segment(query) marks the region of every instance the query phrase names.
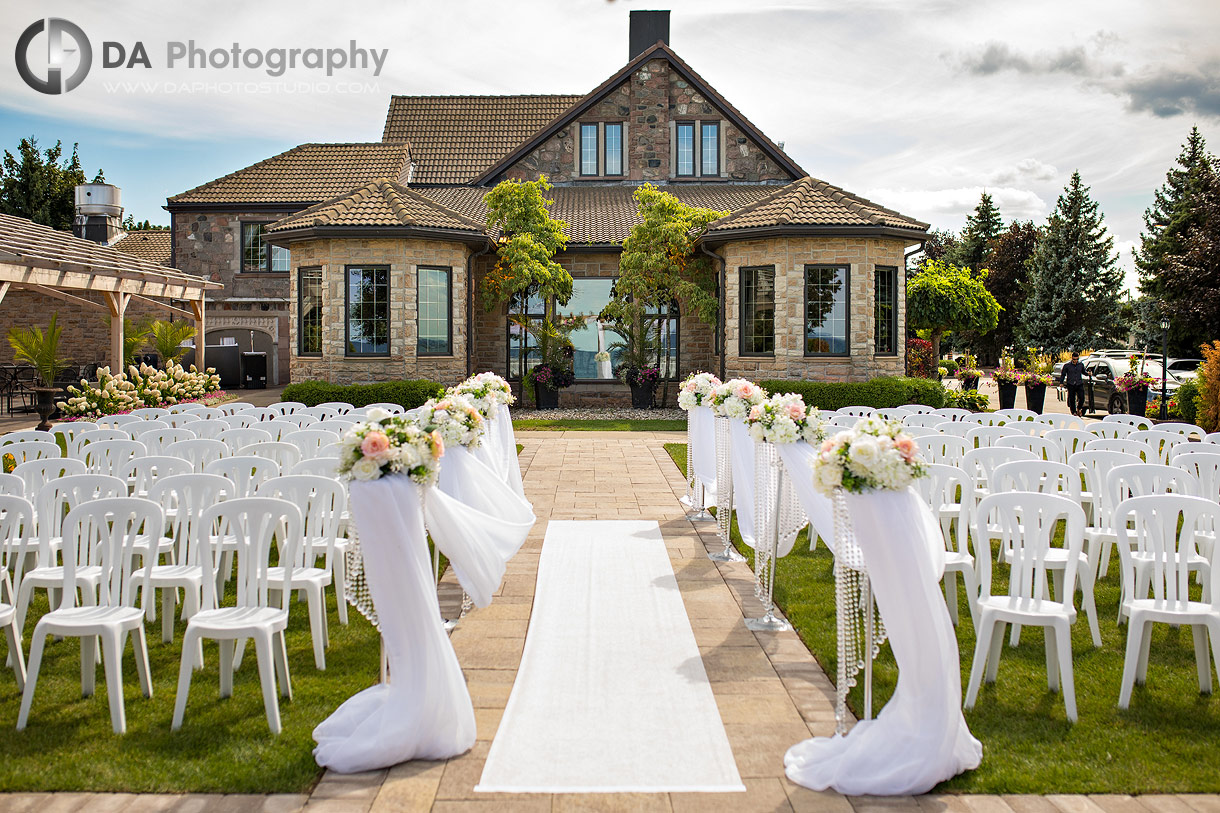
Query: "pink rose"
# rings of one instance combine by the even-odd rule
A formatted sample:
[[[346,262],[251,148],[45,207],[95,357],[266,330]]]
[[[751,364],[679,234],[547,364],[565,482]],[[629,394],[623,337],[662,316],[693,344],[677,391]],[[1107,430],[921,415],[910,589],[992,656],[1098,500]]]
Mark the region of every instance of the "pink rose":
[[[747,382],[745,382],[736,386],[735,394],[737,398],[746,399],[750,397],[752,393],[752,385]]]
[[[794,421],[800,421],[806,418],[805,410],[800,403],[789,403],[787,408],[788,416]]]
[[[444,457],[445,448],[443,439],[438,430],[433,430],[430,434],[436,458]]]
[[[914,439],[908,436],[901,436],[894,441],[894,447],[908,463],[917,456],[919,449]]]
[[[763,413],[763,405],[756,405],[751,408],[748,419],[756,421],[762,417]]]
[[[379,431],[375,431],[367,434],[363,439],[361,445],[361,450],[365,458],[377,458],[382,456],[390,449],[390,442],[385,433]]]

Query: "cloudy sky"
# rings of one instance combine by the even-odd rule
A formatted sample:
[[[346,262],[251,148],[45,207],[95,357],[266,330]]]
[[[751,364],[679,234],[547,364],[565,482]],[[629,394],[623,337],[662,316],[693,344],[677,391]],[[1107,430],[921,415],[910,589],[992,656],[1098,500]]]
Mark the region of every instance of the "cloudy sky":
[[[1006,219],[1045,219],[1072,170],[1078,168],[1100,202],[1127,268],[1142,216],[1193,124],[1220,150],[1220,3],[1215,0],[1023,0],[1016,2],[937,0],[677,0],[667,3],[626,0],[351,0],[272,0],[194,4],[125,0],[1,0],[0,54],[13,54],[22,29],[41,16],[59,16],[80,25],[94,46],[93,69],[78,89],[52,97],[27,88],[6,55],[0,78],[0,145],[12,150],[21,136],[35,134],[42,143],[77,142],[88,173],[101,166],[134,216],[167,223],[164,198],[303,142],[378,140],[390,94],[586,93],[627,62],[627,13],[634,8],[671,8],[673,48],[811,174],[943,228],[959,228],[985,188],[992,193]],[[191,42],[202,49],[342,48],[389,49],[379,76],[370,69],[313,70],[299,66],[274,79],[260,68],[167,67],[168,42]],[[142,42],[153,68],[101,69],[103,41],[120,42],[129,54]]]

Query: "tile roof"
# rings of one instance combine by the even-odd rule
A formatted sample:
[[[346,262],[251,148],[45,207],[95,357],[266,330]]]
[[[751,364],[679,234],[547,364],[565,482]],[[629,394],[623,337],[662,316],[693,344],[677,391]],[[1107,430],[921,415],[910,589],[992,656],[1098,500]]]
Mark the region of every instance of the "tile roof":
[[[172,232],[166,228],[161,230],[132,230],[112,245],[114,249],[167,267],[171,265],[172,247]]]
[[[711,224],[708,232],[717,235],[735,230],[774,227],[878,227],[911,230],[914,234],[926,231],[929,225],[849,193],[838,187],[817,179],[806,177],[773,191],[767,196]]]
[[[169,207],[179,204],[312,204],[328,200],[379,178],[389,178],[404,182],[410,149],[404,143],[314,143],[304,144],[168,199]]]
[[[636,203],[633,196],[636,187],[623,185],[555,187],[545,194],[555,203],[549,208],[552,216],[568,223],[569,247],[591,244],[603,245],[622,243],[638,220]],[[724,211],[736,211],[765,197],[777,189],[776,185],[760,184],[743,185],[737,184],[683,184],[663,187],[686,204]],[[443,187],[417,190],[423,195],[480,223],[487,222],[483,196],[492,190],[484,187]]]
[[[456,230],[484,234],[484,221],[473,220],[423,196],[418,192],[387,179],[379,179],[349,193],[283,218],[269,227],[268,232],[278,232],[315,227],[348,228],[374,228],[379,229],[403,227]]]
[[[499,161],[581,99],[584,95],[508,95],[504,96],[393,96],[387,112],[382,141],[409,143],[414,167],[411,184],[467,184],[488,168]]]

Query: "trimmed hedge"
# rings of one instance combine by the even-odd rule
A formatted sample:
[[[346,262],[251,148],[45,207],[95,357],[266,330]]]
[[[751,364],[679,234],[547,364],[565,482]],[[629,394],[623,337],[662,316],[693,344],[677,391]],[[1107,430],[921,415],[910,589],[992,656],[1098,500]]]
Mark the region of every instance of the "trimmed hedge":
[[[312,407],[327,402],[346,402],[358,408],[376,403],[393,403],[409,409],[423,405],[428,399],[442,395],[445,389],[441,384],[425,379],[414,380],[402,380],[368,384],[341,385],[320,381],[307,381],[290,384],[284,390],[281,397],[283,401],[297,401]]]
[[[927,379],[904,377],[879,377],[865,382],[823,382],[768,380],[757,382],[769,393],[796,393],[801,395],[807,406],[814,406],[826,410],[833,410],[849,406],[867,406],[877,408],[891,408],[908,404],[920,404],[936,408],[944,407],[945,391],[938,381]]]

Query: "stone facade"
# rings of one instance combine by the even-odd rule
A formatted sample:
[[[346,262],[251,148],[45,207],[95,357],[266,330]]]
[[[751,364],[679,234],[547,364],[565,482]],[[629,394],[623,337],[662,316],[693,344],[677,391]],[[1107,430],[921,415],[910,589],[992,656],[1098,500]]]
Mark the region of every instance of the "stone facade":
[[[267,319],[275,319],[272,341],[274,356],[269,362],[269,384],[287,384],[290,366],[289,319],[291,301],[288,272],[243,272],[241,266],[241,226],[242,222],[269,223],[295,210],[288,209],[278,212],[176,212],[172,217],[175,268],[224,284],[224,290],[209,292],[205,331],[249,328],[258,332],[268,332]]]
[[[898,272],[897,346],[900,352],[892,355],[874,354],[875,270],[878,265],[903,269],[906,241],[898,239],[845,237],[774,237],[729,243],[718,249],[726,264],[726,344],[725,375],[729,377],[826,381],[859,381],[882,375],[902,375],[905,364],[901,350],[905,335],[905,274]],[[849,265],[849,353],[845,355],[806,356],[804,337],[804,277],[806,264]],[[741,268],[775,266],[775,353],[761,357],[741,355],[740,316]]]
[[[46,329],[53,314],[57,317],[57,326],[61,328],[60,354],[76,364],[85,365],[96,363],[106,366],[110,365],[111,334],[108,312],[31,291],[10,291],[0,303],[0,323],[6,332],[10,327],[35,327]],[[127,305],[126,316],[132,320],[179,318],[160,308],[134,299]],[[0,363],[13,363],[13,350],[7,341],[0,341]],[[81,291],[69,291],[71,295],[105,306],[102,296]]]
[[[727,120],[725,114],[674,70],[667,60],[658,58],[649,61],[634,72],[629,80],[622,83],[573,122],[565,126],[507,170],[504,177],[519,180],[533,180],[544,173],[552,183],[561,184],[595,181],[601,183],[664,183],[675,180],[673,134],[676,121],[718,122],[720,126],[719,174],[710,179],[756,182],[796,180],[768,157],[758,144]],[[581,176],[579,162],[579,136],[581,123],[623,122],[625,150],[623,176]],[[709,179],[704,176],[680,179],[685,182]],[[696,161],[696,173],[702,171]]]
[[[292,381],[321,380],[337,383],[367,383],[409,378],[428,378],[450,386],[467,376],[467,269],[472,251],[465,243],[395,238],[361,239],[307,239],[292,244],[292,267],[287,284],[294,303],[299,269],[320,267],[322,271],[322,356],[300,356],[298,350],[295,304],[289,338]],[[390,356],[356,357],[346,355],[346,267],[352,265],[377,265],[390,267]],[[445,356],[417,356],[418,321],[416,279],[419,265],[451,268],[452,316],[452,353]]]

